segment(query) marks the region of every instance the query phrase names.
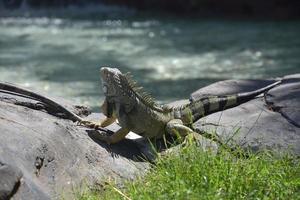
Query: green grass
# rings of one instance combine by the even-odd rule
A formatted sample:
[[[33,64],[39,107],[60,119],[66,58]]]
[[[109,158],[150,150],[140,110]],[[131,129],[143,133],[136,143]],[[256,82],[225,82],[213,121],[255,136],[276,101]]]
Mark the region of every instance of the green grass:
[[[210,152],[204,152],[192,145],[180,150],[179,154],[172,155],[159,159],[146,176],[133,182],[127,182],[123,188],[119,189],[112,183],[107,185],[100,190],[95,192],[91,191],[82,192],[77,198],[81,200],[106,199],[125,199],[124,194],[131,199],[155,199],[183,199],[280,199],[300,199],[300,160],[289,156],[278,158],[267,152],[252,154],[246,158],[238,158],[225,150],[221,151],[218,155],[214,155]]]

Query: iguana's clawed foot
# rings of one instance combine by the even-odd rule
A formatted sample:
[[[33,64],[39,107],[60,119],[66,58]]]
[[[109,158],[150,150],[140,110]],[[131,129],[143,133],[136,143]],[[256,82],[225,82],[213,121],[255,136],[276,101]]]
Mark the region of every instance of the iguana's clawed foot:
[[[91,121],[82,121],[78,122],[79,127],[80,126],[84,126],[90,128],[95,128],[96,129],[100,127],[100,125]]]
[[[196,143],[198,145],[202,145],[200,144],[201,138],[202,136],[197,133],[193,132],[192,132],[186,136],[182,144],[182,147],[188,147]]]
[[[93,121],[88,121],[84,120],[78,123],[80,125],[85,126],[90,128],[94,128],[97,129],[101,127],[105,127],[111,125],[114,121],[115,123],[116,119],[115,117],[110,117],[112,118],[106,118],[99,123],[91,122]]]

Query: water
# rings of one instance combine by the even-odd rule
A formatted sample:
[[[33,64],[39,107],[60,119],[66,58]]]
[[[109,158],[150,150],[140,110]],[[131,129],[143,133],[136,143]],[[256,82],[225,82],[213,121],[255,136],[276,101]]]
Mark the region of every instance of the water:
[[[188,97],[191,92],[210,83],[220,80],[229,79],[245,79],[275,77],[300,72],[300,22],[274,22],[203,20],[141,16],[135,17],[114,16],[110,17],[96,17],[92,16],[87,18],[57,17],[0,17],[0,80],[14,83],[55,96],[62,96],[76,103],[85,104],[94,108],[100,105],[103,95],[100,85],[99,68],[103,66],[117,67],[124,72],[130,71],[141,85],[145,87],[160,102],[166,102]]]

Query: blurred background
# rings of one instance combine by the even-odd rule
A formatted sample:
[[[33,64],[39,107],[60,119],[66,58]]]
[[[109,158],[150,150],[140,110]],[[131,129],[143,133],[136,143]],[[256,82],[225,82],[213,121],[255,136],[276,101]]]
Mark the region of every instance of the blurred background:
[[[188,98],[190,93],[199,88],[214,82],[227,79],[250,79],[276,77],[300,72],[300,0],[294,0],[179,0],[30,0],[0,0],[0,80],[21,85],[53,96],[61,96],[76,103],[88,105],[96,109],[104,98],[100,85],[99,68],[103,66],[117,67],[123,72],[129,71],[134,75],[135,79],[161,103],[172,101],[178,99]]]

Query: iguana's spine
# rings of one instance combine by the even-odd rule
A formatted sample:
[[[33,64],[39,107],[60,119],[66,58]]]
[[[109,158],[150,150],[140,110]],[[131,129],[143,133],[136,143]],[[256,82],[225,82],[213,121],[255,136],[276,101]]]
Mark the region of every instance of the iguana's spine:
[[[254,91],[242,93],[240,93],[232,95],[218,96],[209,96],[201,98],[181,107],[177,110],[177,115],[181,115],[178,117],[181,118],[184,124],[191,124],[203,117],[213,113],[237,106],[248,101],[252,99],[258,95],[263,93],[271,89],[277,85],[281,83],[281,81],[278,81],[274,83],[260,89]]]

